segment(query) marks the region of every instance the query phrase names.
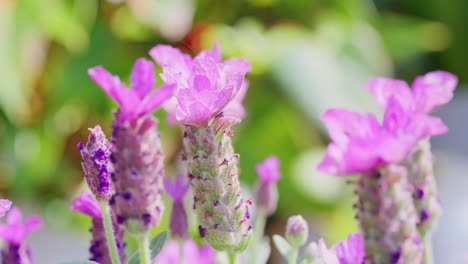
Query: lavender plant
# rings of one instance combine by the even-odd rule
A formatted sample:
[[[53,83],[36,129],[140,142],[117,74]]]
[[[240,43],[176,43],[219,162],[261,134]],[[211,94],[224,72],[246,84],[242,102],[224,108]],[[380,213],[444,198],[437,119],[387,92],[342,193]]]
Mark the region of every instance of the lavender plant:
[[[189,179],[194,192],[194,207],[198,215],[200,236],[204,238],[214,249],[227,251],[233,256],[247,247],[251,239],[250,211],[251,200],[242,198],[238,176],[238,165],[239,155],[234,153],[231,141],[232,132],[229,127],[241,121],[244,113],[241,103],[242,99],[242,90],[247,88],[244,82],[244,76],[251,69],[248,60],[233,58],[223,61],[218,47],[202,52],[193,59],[170,46],[158,45],[151,50],[150,55],[164,68],[161,76],[166,83],[177,82],[176,101],[169,111],[183,127],[183,141]]]
[[[268,255],[270,251],[264,232],[266,219],[276,211],[278,200],[277,183],[281,176],[279,159],[273,155],[255,167],[260,179],[254,189],[255,200],[247,199],[242,196],[239,178],[239,155],[235,153],[231,140],[233,133],[231,128],[245,117],[242,102],[248,87],[245,76],[250,70],[250,62],[240,58],[222,59],[219,46],[203,51],[193,58],[170,46],[157,45],[149,53],[162,68],[161,77],[166,84],[153,91],[156,81],[153,63],[145,59],[137,59],[132,71],[129,90],[120,80],[100,66],[90,69],[89,74],[120,106],[114,113],[112,136],[109,141],[100,126],[91,128],[88,143],[78,143],[85,180],[91,193],[84,192],[72,202],[71,209],[88,215],[92,219],[90,255],[88,263],[114,264],[124,262],[131,264],[166,263],[213,263],[220,256],[216,251],[225,251],[231,263],[267,262],[265,258],[257,256],[265,245]],[[284,238],[275,234],[273,240],[280,253],[292,264],[407,264],[430,263],[428,248],[423,246],[423,239],[427,240],[435,226],[440,211],[433,169],[433,156],[430,149],[430,137],[445,133],[448,129],[439,118],[428,115],[436,108],[450,101],[457,83],[456,77],[448,72],[436,71],[417,78],[411,88],[403,81],[379,77],[371,79],[367,88],[386,109],[381,123],[374,114],[338,109],[327,110],[321,117],[327,127],[332,140],[323,159],[318,167],[320,171],[336,175],[357,174],[355,209],[360,231],[328,248],[323,239],[308,243],[309,229],[307,221],[300,215],[289,217]],[[0,198],[0,219],[9,211],[6,223],[0,222],[0,237],[6,242],[1,252],[3,264],[32,264],[31,252],[25,241],[26,235],[42,226],[42,220],[37,216],[30,217],[23,223],[21,210],[15,207],[10,210],[11,201]],[[188,173],[176,176],[174,182],[164,174],[164,158],[157,126],[159,122],[152,113],[163,104],[168,113],[168,122],[180,124],[183,130],[182,171]],[[163,196],[164,188],[172,200],[172,211],[169,220],[171,238],[163,248],[167,232],[160,233],[154,240],[150,251],[149,234],[159,223],[164,212]],[[183,200],[190,188],[193,195],[193,204],[198,220],[198,234],[209,244],[199,245],[190,237],[188,215]],[[140,249],[127,258],[125,254],[124,232],[136,237]],[[254,236],[251,222],[252,215],[256,220],[256,232]],[[304,254],[300,255],[300,249],[305,245]],[[252,241],[251,250],[244,251]],[[255,201],[256,213],[252,208]]]

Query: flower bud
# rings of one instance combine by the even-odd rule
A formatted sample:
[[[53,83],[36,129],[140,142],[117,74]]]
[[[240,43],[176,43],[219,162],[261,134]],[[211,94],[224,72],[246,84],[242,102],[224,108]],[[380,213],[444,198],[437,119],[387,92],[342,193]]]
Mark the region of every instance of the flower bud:
[[[302,216],[298,215],[289,218],[287,222],[286,231],[286,236],[287,240],[291,243],[293,247],[299,247],[303,245],[306,241],[308,237],[308,225],[307,223]]]

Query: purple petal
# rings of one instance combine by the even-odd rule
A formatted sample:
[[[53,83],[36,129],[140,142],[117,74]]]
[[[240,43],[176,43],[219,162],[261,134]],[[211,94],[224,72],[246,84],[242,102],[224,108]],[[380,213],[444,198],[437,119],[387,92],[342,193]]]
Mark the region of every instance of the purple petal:
[[[71,209],[72,210],[83,213],[97,219],[102,219],[102,213],[101,208],[99,204],[91,194],[87,192],[84,192],[72,202]]]
[[[340,241],[331,248],[332,252],[334,252],[338,258],[340,264],[347,264],[362,263],[364,259],[365,255],[364,242],[362,235],[359,233],[351,233],[346,241]]]
[[[413,103],[413,97],[410,89],[408,85],[405,81],[395,79],[380,77],[373,77],[369,82],[366,89],[372,93],[373,95],[382,106],[386,106],[390,97],[395,97],[406,107],[410,107]]]
[[[164,102],[172,96],[174,91],[176,87],[175,84],[164,84],[154,91],[150,96],[146,98],[142,104],[138,107],[137,114],[139,116],[144,115],[148,113],[153,111],[163,104]]]
[[[1,219],[10,208],[12,204],[12,202],[8,200],[4,199],[0,199],[0,217]]]
[[[245,79],[241,88],[234,98],[222,109],[223,114],[221,118],[220,123],[228,123],[229,125],[233,125],[239,123],[245,116],[246,115],[245,110],[243,106],[243,100],[246,94],[249,84],[250,83],[246,80]]]
[[[167,45],[157,45],[151,49],[149,53],[152,58],[162,67],[163,71],[161,75],[162,79],[167,83],[176,83],[180,86],[186,87],[188,79],[191,74],[192,60],[189,55],[183,54],[180,50]]]
[[[257,174],[258,174],[262,182],[274,182],[279,180],[281,176],[280,173],[279,169],[280,165],[279,159],[275,156],[270,156],[261,163],[257,164],[256,167]]]
[[[122,83],[118,77],[111,74],[106,70],[100,66],[98,66],[88,70],[89,75],[93,78],[98,85],[120,105],[121,109],[121,114],[124,119],[132,116],[134,110],[140,103],[138,96],[132,91],[126,88],[126,86]]]
[[[172,178],[166,177],[164,180],[166,191],[172,198],[175,202],[181,202],[183,199],[189,188],[189,184],[185,182],[184,176],[179,174],[176,178],[174,184],[171,179]]]
[[[432,111],[436,108],[448,102],[452,99],[454,91],[457,85],[458,81],[457,77],[449,72],[441,71],[434,71],[426,74],[422,76],[418,76],[415,80],[413,84],[413,91],[416,103],[417,110],[427,113]]]
[[[36,215],[32,215],[34,216],[29,216],[26,220],[24,224],[25,225],[26,233],[28,234],[39,229],[43,226],[43,222],[41,217]]]
[[[135,63],[131,75],[131,88],[138,96],[142,101],[154,86],[156,81],[154,74],[154,66],[152,62],[143,58],[139,58]]]
[[[215,44],[212,49],[205,50],[200,52],[198,56],[197,54],[197,57],[201,57],[206,56],[210,57],[217,63],[221,62],[222,58],[222,56],[220,48],[219,43],[215,43]]]

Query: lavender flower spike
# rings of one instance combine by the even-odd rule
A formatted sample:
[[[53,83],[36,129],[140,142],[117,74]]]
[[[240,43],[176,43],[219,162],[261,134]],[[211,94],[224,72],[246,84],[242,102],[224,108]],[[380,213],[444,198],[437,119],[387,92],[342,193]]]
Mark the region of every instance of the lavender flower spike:
[[[273,214],[276,210],[278,199],[278,192],[276,183],[281,177],[279,169],[279,160],[276,156],[271,156],[261,163],[256,165],[256,170],[258,175],[260,179],[256,192],[256,203],[258,207],[265,211],[266,214],[269,215]]]
[[[337,175],[342,175],[356,173],[360,174],[356,189],[358,200],[356,205],[359,224],[365,240],[366,263],[421,263],[424,252],[420,235],[416,227],[417,216],[410,191],[411,187],[408,181],[406,168],[398,165],[405,157],[416,141],[437,130],[434,124],[438,123],[423,115],[415,115],[406,111],[397,111],[402,109],[396,101],[392,101],[391,106],[387,109],[383,125],[379,124],[374,116],[361,114],[344,110],[329,110],[322,117],[328,128],[332,139],[325,157],[319,165],[319,169]]]
[[[153,64],[145,59],[138,59],[135,64],[131,76],[131,89],[127,89],[121,81],[101,67],[96,67],[89,70],[90,76],[119,104],[120,108],[115,114],[111,144],[111,154],[110,159],[114,166],[114,173],[111,178],[115,187],[116,192],[110,200],[110,204],[116,214],[117,223],[124,226],[126,230],[135,235],[145,235],[158,224],[164,209],[162,200],[164,169],[159,133],[156,129],[158,120],[150,114],[172,95],[175,85],[167,84],[152,92],[155,81]]]
[[[38,216],[29,216],[24,223],[22,219],[22,213],[20,209],[14,206],[9,212],[6,223],[0,223],[0,237],[6,242],[4,247],[1,252],[2,258],[4,264],[17,263],[23,264],[24,263],[32,263],[32,255],[29,246],[25,242],[25,238],[32,232],[38,229],[42,226],[42,219]]]
[[[78,145],[78,149],[82,156],[82,166],[85,173],[85,179],[91,191],[98,201],[104,202],[108,202],[114,192],[111,182],[110,176],[113,171],[113,167],[110,161],[110,145],[99,124],[93,128],[90,128],[90,133],[88,141],[86,145],[80,142]]]
[[[12,202],[8,200],[4,199],[0,199],[0,218],[2,218],[10,208],[12,204]]]
[[[348,236],[348,239],[344,241],[340,241],[336,244],[330,249],[328,249],[323,239],[319,239],[318,243],[314,242],[310,243],[307,248],[306,253],[306,258],[309,262],[306,263],[340,264],[360,264],[364,263],[365,258],[364,243],[363,236],[359,233],[353,233]]]
[[[392,97],[402,105],[406,111],[412,112],[416,115],[426,114],[430,112],[451,100],[454,91],[457,85],[457,78],[452,73],[441,71],[428,72],[423,76],[418,76],[414,82],[411,89],[404,81],[378,77],[372,79],[366,88],[375,96],[379,103],[387,108],[391,106]],[[432,133],[414,143],[413,147],[402,163],[408,170],[409,180],[413,187],[413,193],[414,203],[419,216],[418,223],[418,228],[421,234],[424,235],[434,229],[440,213],[440,206],[437,191],[437,187],[433,169],[433,160],[429,138],[430,136],[445,133],[447,129],[442,128],[439,133]]]
[[[150,51],[151,56],[163,67],[162,77],[165,82],[177,82],[175,116],[178,122],[184,126],[184,153],[186,154],[189,179],[194,192],[194,207],[197,213],[200,225],[199,230],[201,236],[205,238],[212,247],[218,250],[225,250],[233,254],[244,250],[250,242],[251,235],[250,214],[250,207],[253,201],[241,198],[238,167],[239,155],[234,153],[231,141],[232,134],[230,127],[241,120],[243,112],[238,109],[243,96],[237,97],[244,84],[244,76],[250,69],[250,64],[247,60],[234,58],[222,61],[218,45],[211,50],[202,52],[193,59],[174,48],[160,44]],[[235,105],[228,106],[234,101]]]
[[[89,250],[90,256],[89,260],[104,264],[112,264],[112,260],[109,252],[103,222],[103,217],[100,205],[99,204],[90,193],[84,192],[74,200],[71,206],[72,210],[88,215],[92,218],[92,226],[91,230],[92,236],[91,244]],[[123,232],[115,222],[114,225],[114,233],[121,262],[124,262],[124,250],[125,246],[123,238]]]
[[[170,178],[166,177],[164,182],[166,190],[173,200],[173,204],[172,211],[170,218],[170,228],[172,237],[184,239],[188,236],[188,221],[186,211],[184,207],[183,200],[185,195],[189,189],[189,184],[185,182],[183,174],[176,177],[175,183],[172,183]]]

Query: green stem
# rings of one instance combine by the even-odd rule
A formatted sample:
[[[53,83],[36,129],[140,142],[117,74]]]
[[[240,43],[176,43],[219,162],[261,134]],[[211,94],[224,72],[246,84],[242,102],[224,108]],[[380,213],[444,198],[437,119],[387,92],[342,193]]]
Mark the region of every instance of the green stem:
[[[264,231],[267,217],[264,211],[260,207],[257,212],[257,215],[254,226],[255,226],[254,231],[254,237],[252,245],[249,250],[250,250],[250,256],[252,261],[257,261],[258,254],[259,248],[261,244],[263,241],[264,235]]]
[[[425,252],[425,264],[432,264],[434,263],[433,259],[432,244],[431,236],[430,234],[426,234],[425,238],[424,236]]]
[[[289,262],[287,263],[292,264],[296,264],[297,262],[297,257],[298,249],[296,248],[292,248],[292,250],[290,255]]]
[[[151,264],[151,259],[149,247],[149,241],[148,234],[147,234],[139,238],[138,241],[138,246],[140,254],[140,264]]]
[[[229,264],[237,264],[237,254],[235,253],[229,252],[228,254],[229,260]]]
[[[109,253],[113,264],[120,264],[120,258],[117,247],[116,242],[114,235],[112,222],[110,212],[110,208],[107,202],[102,202],[100,203],[101,207],[103,216],[103,223],[105,231],[107,243],[109,249]]]
[[[177,242],[179,242],[179,248],[180,246],[179,254],[180,258],[179,256],[179,263],[181,264],[185,264],[184,251],[184,240],[181,239]]]

